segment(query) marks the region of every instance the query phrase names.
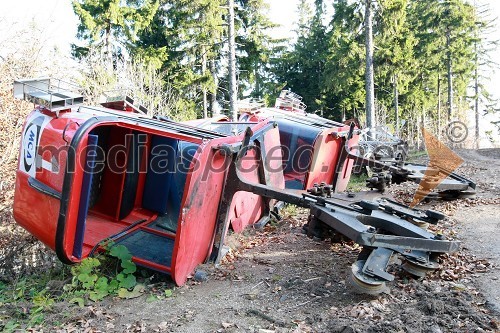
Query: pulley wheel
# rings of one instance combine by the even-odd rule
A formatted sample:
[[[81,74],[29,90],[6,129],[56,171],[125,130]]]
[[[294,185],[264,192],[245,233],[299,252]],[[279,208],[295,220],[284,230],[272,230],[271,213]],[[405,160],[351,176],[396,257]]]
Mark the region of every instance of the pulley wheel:
[[[404,270],[414,276],[422,278],[424,277],[429,273],[439,268],[440,267],[438,263],[433,261],[429,261],[424,263],[412,259],[406,258],[406,260],[401,266]]]
[[[475,198],[476,198],[476,192],[474,191],[463,191],[459,193],[458,198],[462,199]]]
[[[349,274],[346,280],[347,284],[351,287],[355,293],[363,294],[376,295],[387,291],[388,289],[384,280],[379,279],[375,277],[371,277],[361,272],[367,260],[359,260],[352,264],[351,269],[351,274]]]

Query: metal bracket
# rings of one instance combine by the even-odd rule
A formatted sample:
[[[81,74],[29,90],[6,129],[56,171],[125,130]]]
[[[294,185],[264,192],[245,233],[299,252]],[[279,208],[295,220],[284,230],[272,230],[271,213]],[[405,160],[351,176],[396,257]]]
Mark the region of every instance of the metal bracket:
[[[386,269],[393,254],[392,250],[384,248],[377,248],[371,252],[363,267],[362,272],[368,275],[376,276],[381,278],[387,281],[394,281],[394,276],[386,272]]]

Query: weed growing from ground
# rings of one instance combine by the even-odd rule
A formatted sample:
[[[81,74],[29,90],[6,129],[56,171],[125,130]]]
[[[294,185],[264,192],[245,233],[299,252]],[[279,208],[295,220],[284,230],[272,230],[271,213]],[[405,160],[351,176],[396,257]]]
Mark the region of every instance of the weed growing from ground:
[[[74,296],[69,303],[75,303],[80,306],[84,306],[86,299],[96,302],[101,300],[109,295],[117,295],[124,298],[130,298],[130,290],[137,286],[136,278],[134,275],[137,269],[136,265],[132,261],[132,256],[128,249],[122,245],[106,244],[107,256],[103,255],[96,257],[84,259],[81,263],[72,267],[71,270],[72,278],[71,283],[65,286],[65,290],[68,295]]]
[[[134,274],[138,268],[132,261],[132,255],[125,246],[109,243],[104,246],[105,251],[97,256],[85,259],[80,263],[71,267],[65,266],[34,276],[24,277],[7,284],[0,281],[0,307],[6,310],[0,314],[0,332],[13,332],[43,325],[46,319],[46,315],[52,311],[55,304],[59,302],[69,302],[82,307],[90,301],[97,302],[110,295],[117,296],[121,298],[132,298],[142,295],[145,289],[143,285],[138,284]],[[58,287],[54,289],[54,281]]]

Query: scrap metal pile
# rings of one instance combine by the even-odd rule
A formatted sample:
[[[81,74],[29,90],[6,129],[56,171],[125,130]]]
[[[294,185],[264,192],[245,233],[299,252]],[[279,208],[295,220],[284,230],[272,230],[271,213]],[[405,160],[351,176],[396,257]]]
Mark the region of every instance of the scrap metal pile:
[[[282,93],[278,106],[291,109],[269,108],[251,109],[236,122],[229,122],[225,117],[179,124],[167,119],[145,117],[130,99],[116,100],[99,107],[85,106],[81,97],[59,81],[55,84],[52,80],[24,80],[15,82],[15,96],[38,104],[24,125],[16,182],[14,215],[17,222],[56,252],[61,261],[69,264],[76,263],[104,249],[104,244],[110,241],[128,247],[136,264],[169,274],[178,285],[183,285],[199,264],[209,261],[219,261],[224,254],[225,237],[229,229],[239,232],[248,226],[264,225],[283,202],[309,208],[310,216],[306,229],[311,238],[340,233],[364,248],[352,268],[352,283],[360,292],[377,293],[385,290],[385,282],[394,280],[387,268],[399,257],[404,260],[403,269],[419,277],[437,268],[437,256],[457,250],[460,244],[420,228],[421,223],[437,223],[445,217],[437,212],[412,209],[385,198],[375,191],[353,195],[344,193],[355,161],[359,156],[355,154],[360,132],[353,124],[345,125],[303,112],[304,106],[296,94]]]

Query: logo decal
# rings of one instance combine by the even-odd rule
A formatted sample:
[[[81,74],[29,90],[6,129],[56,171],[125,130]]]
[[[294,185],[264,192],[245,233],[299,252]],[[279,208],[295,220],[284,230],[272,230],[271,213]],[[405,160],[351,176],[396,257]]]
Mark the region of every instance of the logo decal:
[[[25,171],[29,173],[33,164],[35,160],[36,151],[40,127],[32,123],[27,127],[27,128],[24,134],[23,143],[23,148],[24,156],[23,160],[24,166]]]
[[[29,118],[22,137],[22,143],[20,165],[20,170],[25,172],[34,177],[36,173],[36,159],[38,148],[40,142],[41,134],[44,128],[52,118],[50,117],[38,114],[36,114]]]

